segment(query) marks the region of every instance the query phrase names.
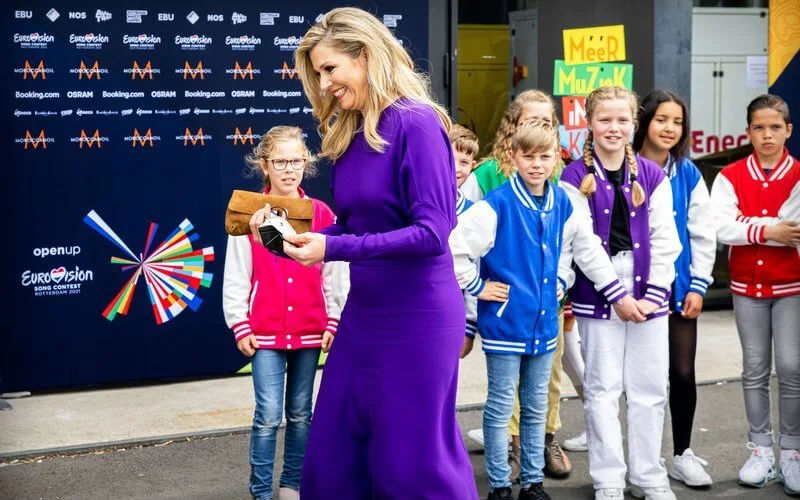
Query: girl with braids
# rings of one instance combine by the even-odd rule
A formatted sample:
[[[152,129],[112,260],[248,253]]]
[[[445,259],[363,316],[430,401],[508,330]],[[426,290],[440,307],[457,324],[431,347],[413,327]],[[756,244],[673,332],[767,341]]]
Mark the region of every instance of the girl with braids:
[[[672,467],[669,472],[671,477],[693,487],[708,486],[714,482],[704,469],[705,461],[695,456],[690,447],[692,428],[697,399],[695,379],[695,358],[697,343],[697,319],[703,307],[703,298],[709,285],[714,280],[711,276],[716,254],[716,236],[708,228],[713,226],[708,189],[699,170],[686,155],[688,143],[688,112],[685,104],[676,94],[662,90],[654,90],[641,101],[641,119],[633,140],[634,148],[642,156],[660,165],[669,179],[673,193],[673,214],[683,249],[675,264],[676,274],[670,303],[669,328],[670,363],[669,368],[669,403],[671,412],[674,449]]]
[[[476,202],[484,198],[489,191],[503,184],[513,177],[516,172],[516,168],[513,163],[511,149],[513,136],[518,126],[529,121],[542,121],[557,128],[559,124],[552,98],[544,92],[535,89],[522,92],[509,106],[505,112],[498,129],[492,147],[491,156],[485,158],[471,174],[461,188],[465,196],[472,201]],[[559,162],[553,174],[556,181],[563,168],[563,163]],[[560,151],[563,160],[565,153]]]
[[[582,159],[572,162],[563,172],[559,186],[567,192],[575,210],[591,217],[594,229],[611,259],[622,284],[615,290],[605,290],[577,269],[574,287],[569,292],[581,333],[585,367],[584,390],[590,474],[594,484],[596,500],[622,499],[626,472],[619,414],[620,395],[626,393],[631,492],[634,497],[650,500],[674,500],[666,470],[660,459],[669,366],[668,321],[670,289],[675,274],[674,263],[682,249],[672,214],[672,190],[663,170],[650,160],[635,156],[629,142],[634,128],[638,106],[635,95],[623,87],[600,87],[587,97],[586,112],[589,131]]]

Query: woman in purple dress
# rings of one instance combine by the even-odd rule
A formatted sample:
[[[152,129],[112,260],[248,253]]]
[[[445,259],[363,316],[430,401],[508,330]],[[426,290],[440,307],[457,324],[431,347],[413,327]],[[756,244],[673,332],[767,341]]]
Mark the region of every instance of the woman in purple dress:
[[[411,58],[389,30],[371,14],[352,7],[331,10],[306,33],[295,54],[296,66],[323,136],[321,156],[332,159],[332,188],[339,221],[320,233],[305,233],[289,239],[299,247],[285,244],[285,252],[300,263],[311,265],[323,261],[350,261],[351,289],[324,372],[310,431],[301,482],[302,500],[333,499],[477,499],[475,480],[455,415],[459,352],[465,332],[464,307],[448,244],[449,234],[456,224],[456,193],[454,163],[447,133],[450,123],[447,113],[431,99],[425,77],[415,72]],[[264,219],[263,210],[255,214],[250,224],[256,226]]]

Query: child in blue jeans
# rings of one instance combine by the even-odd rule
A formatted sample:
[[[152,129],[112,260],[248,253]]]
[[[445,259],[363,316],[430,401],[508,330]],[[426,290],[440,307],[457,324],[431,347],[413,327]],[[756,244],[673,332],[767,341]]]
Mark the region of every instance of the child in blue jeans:
[[[286,500],[298,499],[300,478],[311,418],[313,386],[321,350],[327,352],[332,344],[346,292],[342,287],[346,279],[334,280],[335,267],[344,263],[327,263],[306,267],[292,260],[274,255],[250,235],[228,237],[223,286],[223,306],[226,322],[233,332],[238,349],[252,360],[252,373],[255,396],[255,407],[250,446],[251,475],[249,489],[254,499],[273,499],[273,473],[278,429],[285,413],[287,422],[285,436],[283,472],[280,479],[280,499]],[[312,230],[319,230],[335,222],[333,212],[324,202],[308,197],[299,186],[304,176],[316,172],[312,157],[304,142],[302,130],[296,127],[276,126],[268,131],[248,159],[254,173],[263,178],[266,193],[282,197],[311,199],[313,206]]]
[[[545,500],[550,498],[543,488],[544,446],[549,380],[558,331],[558,301],[566,288],[573,257],[584,272],[591,274],[604,289],[618,288],[610,285],[618,281],[608,256],[600,250],[602,243],[592,232],[590,220],[579,220],[566,194],[548,181],[559,158],[557,129],[543,122],[532,122],[521,125],[514,134],[512,145],[513,159],[517,172],[510,181],[494,190],[461,215],[450,241],[457,277],[461,286],[478,298],[478,327],[487,361],[488,393],[483,420],[486,466],[490,489],[489,500],[512,499],[507,428],[512,412],[518,380],[521,411],[521,488],[519,500]],[[563,245],[565,264],[559,265]],[[479,258],[481,263],[479,273],[474,264]]]

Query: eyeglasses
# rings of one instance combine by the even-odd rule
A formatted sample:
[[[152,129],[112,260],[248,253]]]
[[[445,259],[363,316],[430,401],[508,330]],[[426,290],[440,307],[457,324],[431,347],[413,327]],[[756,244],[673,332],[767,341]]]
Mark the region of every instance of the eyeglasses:
[[[272,164],[273,168],[277,171],[284,171],[289,165],[294,170],[301,170],[304,166],[306,162],[306,158],[296,158],[294,159],[273,159],[269,160]]]

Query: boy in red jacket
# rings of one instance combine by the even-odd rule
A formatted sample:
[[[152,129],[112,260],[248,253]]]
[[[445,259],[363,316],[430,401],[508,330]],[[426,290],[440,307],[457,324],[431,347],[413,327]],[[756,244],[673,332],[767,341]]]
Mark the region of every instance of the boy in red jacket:
[[[800,494],[800,349],[800,224],[800,165],[784,146],[792,132],[788,104],[778,96],[762,95],[752,100],[747,109],[747,133],[754,149],[753,154],[728,166],[716,177],[711,194],[718,241],[730,245],[729,266],[735,316],[743,352],[742,384],[749,427],[749,444],[750,456],[739,472],[739,480],[743,485],[762,487],[780,475],[788,494]],[[780,397],[780,473],[775,467],[769,400],[769,381],[771,373],[773,342]]]

